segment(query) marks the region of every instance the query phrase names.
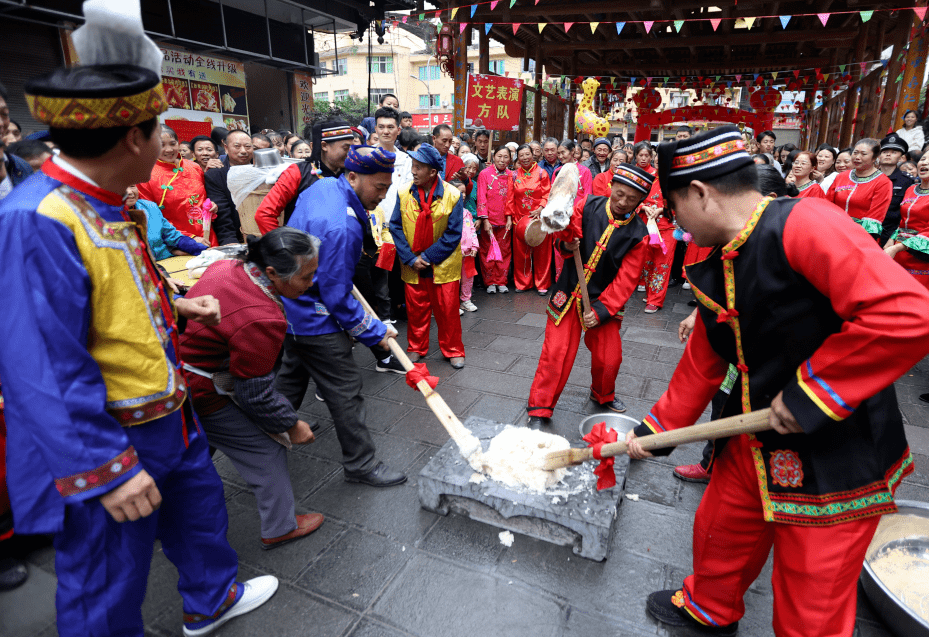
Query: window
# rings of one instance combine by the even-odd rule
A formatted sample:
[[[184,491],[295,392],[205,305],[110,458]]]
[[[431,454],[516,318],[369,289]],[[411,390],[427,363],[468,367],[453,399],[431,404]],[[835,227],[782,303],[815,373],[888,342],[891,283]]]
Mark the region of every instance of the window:
[[[382,89],[371,89],[371,100],[372,104],[379,105],[380,102],[383,96],[387,94],[391,94],[395,95],[396,93],[393,88],[386,88]]]
[[[426,66],[419,66],[419,79],[424,81],[429,80],[436,80],[440,79],[440,70],[438,66],[432,65]]]
[[[337,75],[342,76],[347,75],[347,58],[339,58],[332,61],[332,67],[336,74]]]
[[[368,56],[369,68],[369,73],[393,73],[393,65],[392,56]]]
[[[313,96],[315,101],[322,102],[329,102],[329,94],[327,90],[323,92],[315,92]]]
[[[349,91],[347,90],[335,90],[333,96],[333,101],[338,102],[349,98]]]
[[[474,72],[474,63],[468,63],[467,66],[467,71],[469,74],[473,74]]]
[[[688,106],[689,97],[689,93],[685,92],[672,92],[670,95],[670,104],[671,108],[680,108]]]
[[[489,63],[489,69],[490,73],[495,73],[501,76],[505,74],[505,61],[502,59],[498,60],[491,60]]]
[[[439,94],[432,94],[428,95],[422,94],[419,97],[419,109],[425,109],[430,107],[435,108],[439,107]]]

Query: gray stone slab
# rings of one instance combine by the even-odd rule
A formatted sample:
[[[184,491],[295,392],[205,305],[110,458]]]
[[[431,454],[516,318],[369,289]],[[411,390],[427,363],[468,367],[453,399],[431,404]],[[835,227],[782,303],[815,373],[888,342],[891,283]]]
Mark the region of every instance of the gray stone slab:
[[[548,320],[545,314],[528,313],[516,322],[517,324],[532,327],[545,328]]]
[[[684,345],[679,342],[676,334],[643,327],[631,326],[627,328],[623,338],[624,342],[628,341],[651,345],[684,349]]]
[[[910,425],[905,425],[905,431],[906,437],[912,452],[925,455],[929,455],[929,429]]]
[[[597,561],[606,559],[611,541],[613,525],[623,490],[622,486],[629,461],[625,456],[616,459],[617,486],[603,491],[596,491],[596,479],[588,466],[571,467],[562,483],[541,494],[521,492],[489,479],[481,483],[471,483],[470,479],[474,472],[461,456],[456,445],[450,441],[433,457],[420,474],[419,495],[423,508],[445,515],[453,511],[497,527],[513,531],[548,542],[572,547],[575,554]],[[476,418],[470,418],[464,423],[481,441],[486,450],[490,440],[506,425]]]
[[[30,637],[37,634],[55,622],[55,594],[57,581],[55,577],[31,564],[27,564],[28,578],[24,584],[14,590],[0,593],[0,635],[12,637]]]

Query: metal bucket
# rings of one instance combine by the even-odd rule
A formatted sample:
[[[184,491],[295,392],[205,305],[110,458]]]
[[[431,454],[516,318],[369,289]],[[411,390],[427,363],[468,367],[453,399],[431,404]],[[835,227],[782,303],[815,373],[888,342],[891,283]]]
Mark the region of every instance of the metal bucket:
[[[516,236],[522,240],[531,247],[537,247],[543,243],[547,235],[542,229],[542,221],[539,219],[535,219],[529,216],[525,216],[517,223],[516,230]]]
[[[900,637],[929,637],[929,623],[893,593],[871,566],[871,562],[880,557],[890,550],[901,549],[921,561],[929,558],[929,534],[913,533],[901,525],[901,531],[896,531],[894,526],[899,516],[913,516],[924,519],[929,530],[929,504],[916,501],[897,500],[898,513],[883,516],[877,531],[868,549],[860,578],[865,592],[879,614],[893,632]],[[924,586],[929,579],[928,575],[923,580]]]
[[[641,422],[637,419],[624,415],[613,413],[602,413],[589,416],[581,421],[579,428],[580,437],[587,435],[597,423],[604,422],[606,427],[616,431],[620,440],[624,440],[626,434]]]

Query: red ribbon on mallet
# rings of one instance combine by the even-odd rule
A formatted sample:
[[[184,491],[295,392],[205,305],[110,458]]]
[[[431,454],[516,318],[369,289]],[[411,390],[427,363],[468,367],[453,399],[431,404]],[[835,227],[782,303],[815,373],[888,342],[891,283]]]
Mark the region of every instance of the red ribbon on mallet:
[[[406,382],[413,390],[418,390],[417,385],[419,381],[425,380],[432,389],[435,389],[440,379],[434,376],[431,376],[425,363],[414,363],[413,369],[406,372]]]
[[[610,488],[616,485],[616,481],[614,467],[614,457],[603,458],[601,455],[601,450],[604,444],[616,442],[618,439],[618,433],[613,429],[606,427],[605,422],[601,422],[594,425],[590,433],[582,437],[593,449],[593,455],[595,459],[601,460],[600,464],[595,468],[594,473],[598,477],[597,484],[597,491]]]

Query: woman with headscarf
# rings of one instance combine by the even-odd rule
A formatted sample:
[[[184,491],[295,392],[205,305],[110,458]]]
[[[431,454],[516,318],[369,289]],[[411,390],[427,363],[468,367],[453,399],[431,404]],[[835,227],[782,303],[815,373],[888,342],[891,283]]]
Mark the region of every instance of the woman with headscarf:
[[[516,155],[517,159],[513,184],[508,194],[506,213],[516,225],[525,217],[539,218],[542,208],[547,204],[551,186],[547,173],[535,162],[531,148],[527,143],[517,147]],[[535,287],[541,297],[547,294],[551,284],[552,244],[551,236],[547,235],[541,244],[535,247],[530,247],[517,231],[513,246],[514,258],[514,281],[517,292],[530,290]]]
[[[138,184],[139,198],[156,203],[165,218],[171,222],[178,231],[190,237],[202,237],[208,240],[209,245],[215,246],[219,245],[213,228],[211,227],[208,237],[204,237],[204,216],[216,217],[217,204],[213,202],[208,210],[203,211],[203,205],[207,198],[204,183],[203,171],[197,163],[179,157],[179,143],[177,134],[169,127],[162,125],[161,130],[162,151],[153,169],[149,182]]]

